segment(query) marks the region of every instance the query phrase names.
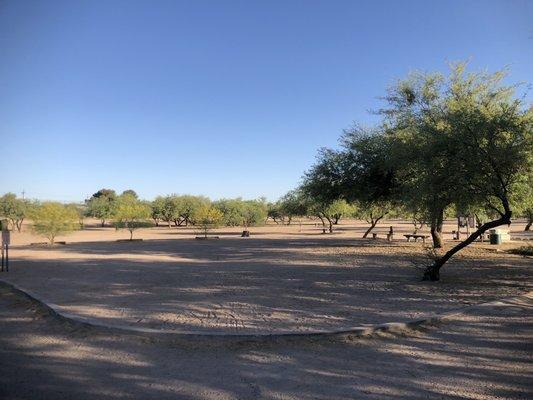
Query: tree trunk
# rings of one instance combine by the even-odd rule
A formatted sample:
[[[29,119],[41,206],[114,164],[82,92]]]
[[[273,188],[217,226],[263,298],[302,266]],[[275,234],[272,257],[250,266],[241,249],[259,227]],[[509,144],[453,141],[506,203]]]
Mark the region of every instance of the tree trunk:
[[[377,224],[385,215],[385,214],[382,215],[377,218],[375,220],[371,214],[371,225],[368,229],[363,236],[363,238],[367,238],[367,237]]]
[[[528,221],[524,230],[525,231],[530,231],[531,227],[533,223],[533,211],[529,211],[531,212],[528,212]]]
[[[320,214],[316,216],[318,216],[318,217],[321,221],[323,229],[323,233],[325,233],[326,229],[326,225],[323,217]]]
[[[371,225],[364,234],[363,237],[363,238],[367,238],[367,237],[374,228],[376,225],[377,223],[378,222],[372,219],[371,221]]]
[[[433,242],[433,248],[442,248],[443,244],[442,231],[443,225],[444,209],[440,209],[433,217],[431,221],[431,226],[430,230]]]
[[[327,216],[325,216],[326,220],[328,221],[329,227],[329,233],[332,233],[333,232],[333,228],[332,223],[333,225],[331,218]]]
[[[508,209],[499,219],[488,222],[484,224],[467,238],[467,239],[458,244],[448,251],[431,265],[427,267],[423,277],[424,280],[438,281],[440,278],[440,270],[445,263],[455,254],[473,242],[488,230],[504,225],[510,225],[511,221],[512,212]]]
[[[133,230],[130,230],[130,239],[128,240],[132,241],[133,237]]]
[[[104,227],[105,225],[105,219],[102,219],[101,222],[101,227]]]

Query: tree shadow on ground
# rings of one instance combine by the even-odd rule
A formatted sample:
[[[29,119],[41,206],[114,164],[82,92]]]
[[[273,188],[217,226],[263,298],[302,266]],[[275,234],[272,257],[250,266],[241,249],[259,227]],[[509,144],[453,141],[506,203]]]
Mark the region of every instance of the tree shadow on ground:
[[[438,326],[408,332],[404,335],[383,334],[379,337],[357,339],[272,341],[227,345],[147,342],[141,338],[128,338],[100,333],[91,329],[73,329],[49,317],[32,304],[6,289],[0,288],[0,368],[0,397],[7,399],[119,399],[126,398],[159,399],[340,399],[367,398],[377,399],[478,398],[502,398],[509,399],[530,398],[532,393],[531,350],[531,302],[525,302],[507,307],[481,307]]]
[[[421,248],[418,244],[407,246],[394,243],[333,238],[328,240],[296,238],[292,239],[256,239],[252,240],[226,239],[218,241],[154,240],[138,243],[113,243],[105,242],[77,243],[56,249],[52,260],[46,258],[47,250],[32,252],[15,260],[10,273],[3,278],[34,292],[68,312],[95,318],[108,324],[185,331],[240,333],[275,332],[343,329],[359,325],[413,319],[500,297],[519,293],[531,286],[531,273],[527,262],[517,257],[493,260],[457,260],[448,265],[440,283],[420,282],[420,272],[412,267],[413,258],[420,257],[406,252],[405,248]]]

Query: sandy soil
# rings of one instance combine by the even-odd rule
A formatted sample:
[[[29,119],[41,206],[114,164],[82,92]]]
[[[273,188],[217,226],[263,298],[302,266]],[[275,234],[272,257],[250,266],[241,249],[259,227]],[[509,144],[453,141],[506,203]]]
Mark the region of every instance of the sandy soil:
[[[531,259],[494,252],[495,246],[480,243],[465,251],[444,269],[440,283],[423,283],[419,281],[421,271],[415,267],[428,263],[422,243],[406,243],[401,234],[413,231],[409,222],[385,221],[377,231],[381,237],[393,223],[398,238],[391,243],[384,240],[360,240],[366,226],[360,222],[348,221],[337,227],[334,235],[320,235],[320,228],[312,223],[252,228],[252,238],[238,238],[239,228],[217,230],[220,240],[194,241],[195,228],[154,228],[136,232],[135,237],[144,238],[143,242],[115,242],[128,236],[127,232],[92,225],[65,238],[69,244],[51,247],[30,245],[40,240],[27,231],[13,235],[11,272],[0,277],[34,292],[67,312],[98,319],[109,324],[166,329],[183,332],[255,333],[341,329],[358,325],[412,319],[502,297],[520,294],[532,288]],[[522,226],[513,227],[513,236],[521,235]],[[446,227],[447,237],[455,226],[450,221]],[[499,247],[517,246],[524,242],[516,242]]]
[[[272,340],[257,344],[209,345],[166,344],[128,337],[108,335],[89,329],[73,329],[44,314],[40,308],[0,286],[0,398],[5,400],[122,399],[182,399],[186,400],[265,399],[303,400],[368,399],[469,399],[492,400],[533,398],[532,340],[533,336],[533,302],[524,300],[471,309],[467,313],[428,329],[407,332],[403,335],[383,335],[367,339],[276,342]]]

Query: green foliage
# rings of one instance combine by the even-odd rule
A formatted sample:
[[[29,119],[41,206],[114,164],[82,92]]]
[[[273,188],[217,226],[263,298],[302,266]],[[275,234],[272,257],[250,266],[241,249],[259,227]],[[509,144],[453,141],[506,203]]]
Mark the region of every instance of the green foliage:
[[[200,206],[210,204],[210,200],[207,198],[202,196],[182,195],[174,195],[163,196],[165,197],[159,196],[151,203],[152,211],[152,217],[155,221],[159,219],[165,221],[170,228],[172,221],[177,227],[183,224],[188,225],[194,223],[193,215]]]
[[[160,220],[164,220],[164,214],[165,198],[161,196],[157,196],[150,204],[151,210],[151,217],[154,221],[156,225],[157,227],[158,225]]]
[[[245,227],[256,226],[264,223],[266,219],[268,210],[266,202],[264,199],[259,199],[255,200],[250,200],[244,201],[242,212],[243,226]]]
[[[199,209],[208,206],[210,202],[209,198],[202,196],[182,195],[177,197],[176,201],[178,205],[179,215],[182,220],[186,225],[191,224],[197,224],[194,217],[197,213]]]
[[[446,210],[453,206],[457,210],[475,212],[490,220],[481,225],[474,234],[445,254],[433,266],[431,279],[438,279],[438,270],[451,256],[474,240],[488,229],[510,223],[513,209],[528,208],[528,200],[531,196],[531,172],[533,168],[533,109],[526,106],[522,98],[515,98],[515,87],[506,86],[502,83],[505,73],[467,73],[465,64],[454,65],[448,77],[438,74],[413,74],[392,87],[385,98],[388,107],[380,111],[383,119],[379,127],[369,131],[358,129],[346,132],[343,138],[341,151],[321,150],[318,161],[304,177],[303,190],[318,202],[324,204],[337,199],[355,200],[363,205],[359,208],[372,215],[382,211],[372,209],[398,204],[419,218],[430,222],[433,234],[441,228]]]
[[[84,228],[84,220],[87,214],[87,206],[84,204],[71,203],[71,204],[66,205],[76,212],[78,219],[79,228],[82,229]]]
[[[4,218],[8,220],[12,227],[12,229],[17,229],[18,232],[21,232],[22,224],[29,211],[29,203],[22,199],[17,198],[16,194],[8,193],[0,197],[0,218]]]
[[[204,204],[197,208],[194,213],[193,217],[195,221],[195,225],[199,227],[206,238],[209,231],[217,227],[222,223],[224,216],[220,210],[208,204]]]
[[[267,218],[269,218],[273,220],[278,225],[280,221],[283,222],[285,217],[282,210],[280,201],[272,203],[272,202],[267,204]]]
[[[90,199],[86,200],[87,211],[87,215],[96,218],[100,220],[102,227],[105,226],[105,221],[111,219],[114,213],[114,208],[117,197],[114,190],[106,189],[101,189],[93,195]]]
[[[337,199],[330,204],[326,207],[325,212],[328,215],[334,220],[333,224],[337,224],[341,218],[346,217],[351,217],[357,215],[357,207],[353,204],[349,204],[346,200],[342,199]]]
[[[145,220],[151,217],[151,208],[149,204],[136,198],[136,197],[131,194],[127,193],[117,197],[113,212],[114,226],[118,229],[127,229],[130,233],[130,240],[132,240],[134,230],[144,227],[153,226]]]
[[[131,196],[135,198],[139,198],[138,197],[137,193],[133,190],[132,189],[128,189],[128,190],[123,191],[121,195],[123,195],[121,196],[127,195]]]
[[[258,225],[264,223],[267,216],[267,204],[263,199],[253,200],[243,200],[238,198],[236,199],[222,199],[213,203],[213,206],[221,212],[223,216],[222,223],[227,226],[241,226],[246,227]]]
[[[291,190],[279,200],[279,207],[281,214],[289,219],[289,220],[295,217],[302,217],[307,215],[309,211],[310,204],[309,200],[302,191],[298,190]]]
[[[115,191],[111,189],[107,189],[103,188],[105,189],[100,189],[100,190],[93,194],[91,198],[99,198],[104,197],[109,199],[114,200],[117,196]]]
[[[244,203],[242,199],[238,198],[239,199],[221,199],[211,204],[218,210],[222,213],[222,223],[227,226],[239,226],[243,225],[243,217]]]
[[[45,202],[31,210],[30,215],[33,225],[34,232],[47,238],[53,246],[55,238],[59,235],[65,234],[75,230],[78,228],[78,215],[76,211],[73,207],[64,205],[56,202]]]

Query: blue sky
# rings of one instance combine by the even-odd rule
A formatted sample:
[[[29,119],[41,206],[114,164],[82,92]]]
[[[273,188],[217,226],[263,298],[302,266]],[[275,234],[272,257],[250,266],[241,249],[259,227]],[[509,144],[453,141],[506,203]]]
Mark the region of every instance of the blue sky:
[[[470,59],[472,69],[511,67],[511,81],[533,81],[533,1],[183,1],[4,1],[0,1],[0,134],[2,153],[0,160],[0,193],[26,191],[28,197],[68,201],[82,200],[100,188],[133,189],[148,200],[159,194],[178,193],[204,194],[213,198],[242,196],[249,199],[263,195],[273,200],[297,184],[303,172],[313,163],[318,147],[335,146],[341,131],[356,122],[369,125],[375,120],[368,110],[377,108],[386,87],[412,70],[445,71],[447,62]]]

